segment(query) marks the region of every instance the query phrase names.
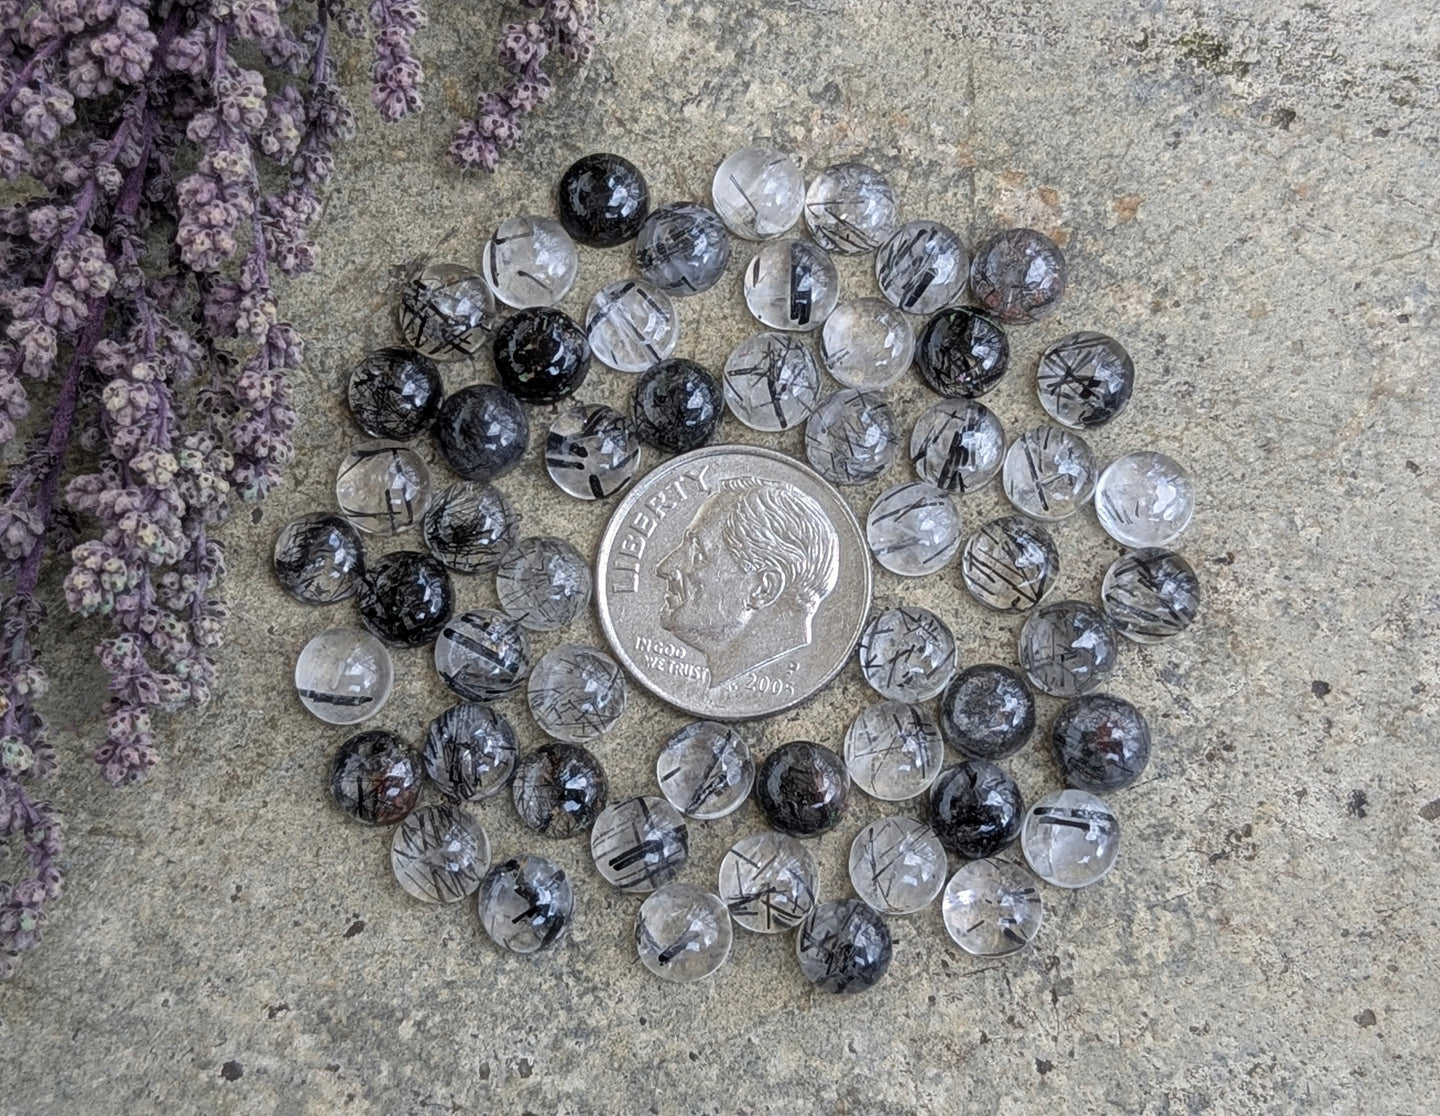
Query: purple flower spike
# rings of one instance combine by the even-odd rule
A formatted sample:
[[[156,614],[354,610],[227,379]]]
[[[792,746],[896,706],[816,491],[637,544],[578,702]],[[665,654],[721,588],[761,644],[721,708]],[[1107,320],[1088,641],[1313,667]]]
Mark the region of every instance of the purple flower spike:
[[[524,0],[528,7],[539,10],[538,18],[504,27],[497,45],[497,60],[502,70],[512,75],[514,79],[497,92],[483,94],[478,101],[474,118],[463,123],[455,132],[447,153],[450,160],[463,168],[494,172],[500,153],[517,145],[521,134],[521,117],[537,108],[549,96],[553,84],[541,65],[554,53],[572,62],[590,59],[597,39],[594,24],[598,14],[598,0]]]
[[[271,278],[307,272],[317,260],[309,234],[334,165],[333,148],[354,129],[330,52],[330,26],[358,33],[365,18],[342,0],[250,0],[244,4],[143,3],[138,0],[75,0],[38,4],[0,0],[0,177],[34,179],[0,215],[0,445],[11,463],[0,486],[0,842],[10,846],[22,878],[0,882],[0,979],[41,938],[48,904],[61,894],[61,820],[35,790],[56,766],[36,704],[46,685],[36,652],[44,614],[34,595],[46,559],[68,564],[63,589],[67,607],[109,628],[95,650],[110,677],[106,735],[94,753],[104,778],[115,785],[140,781],[157,762],[152,715],[202,703],[210,694],[226,608],[215,594],[225,557],[210,533],[238,500],[259,500],[275,487],[293,451],[289,378],[303,360],[303,342],[281,315]],[[387,120],[419,109],[422,71],[410,47],[425,18],[420,0],[375,0],[368,12],[376,33],[375,101]],[[156,251],[155,221],[174,228],[171,251]],[[47,407],[31,409],[27,384],[45,380]],[[85,449],[84,470],[64,484],[76,447]]]

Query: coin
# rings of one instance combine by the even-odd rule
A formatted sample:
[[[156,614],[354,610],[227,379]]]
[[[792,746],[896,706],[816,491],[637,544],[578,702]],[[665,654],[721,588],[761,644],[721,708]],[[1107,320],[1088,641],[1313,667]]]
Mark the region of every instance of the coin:
[[[729,445],[704,448],[675,458],[650,472],[619,504],[602,537],[597,560],[597,602],[601,624],[617,658],[639,683],[670,704],[704,719],[735,720],[767,716],[802,702],[831,680],[851,655],[867,616],[871,593],[871,567],[864,536],[846,501],[819,475],[780,452]]]

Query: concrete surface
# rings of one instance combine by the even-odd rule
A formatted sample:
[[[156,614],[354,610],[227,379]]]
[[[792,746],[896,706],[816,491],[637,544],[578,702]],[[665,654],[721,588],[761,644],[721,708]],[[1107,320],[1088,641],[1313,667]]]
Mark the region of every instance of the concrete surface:
[[[91,774],[102,679],[87,657],[94,634],[59,615],[51,709],[65,768],[53,792],[70,820],[70,884],[44,945],[0,993],[0,1108],[7,1112],[675,1112],[1206,1111],[1434,1112],[1440,759],[1437,718],[1436,309],[1440,29],[1426,3],[1372,6],[1351,0],[1247,6],[1194,2],[618,2],[607,5],[601,53],[584,71],[567,71],[518,151],[493,178],[460,178],[437,159],[458,112],[495,73],[489,47],[510,6],[435,2],[420,44],[431,78],[422,119],[386,129],[362,107],[320,230],[324,265],[289,294],[288,311],[310,342],[291,487],[227,528],[234,621],[213,703],[163,725],[164,763],[147,787],[116,794]],[[637,901],[602,884],[581,841],[555,843],[523,834],[503,798],[480,809],[498,855],[538,849],[574,871],[581,907],[570,943],[539,960],[499,955],[468,904],[436,910],[408,900],[388,872],[388,835],[349,824],[322,794],[327,756],[347,734],[307,718],[287,681],[296,652],[316,629],[352,618],[351,605],[313,612],[284,598],[267,571],[273,535],[290,515],[330,505],[334,467],[353,438],[336,390],[362,350],[391,339],[387,269],[424,251],[471,261],[500,218],[539,209],[568,162],[595,148],[621,151],[647,171],[656,200],[706,198],[712,168],[728,151],[761,137],[795,150],[811,171],[842,157],[863,158],[891,174],[907,215],[942,218],[972,237],[1021,221],[1057,232],[1072,258],[1071,295],[1052,321],[1013,333],[1016,366],[992,403],[1012,432],[1042,417],[1031,386],[1039,349],[1064,331],[1098,327],[1124,339],[1140,368],[1130,413],[1092,439],[1101,457],[1154,446],[1187,463],[1200,483],[1200,511],[1180,546],[1204,577],[1204,621],[1169,645],[1126,648],[1113,688],[1147,710],[1159,742],[1144,783],[1113,796],[1126,828],[1121,866],[1098,888],[1073,894],[1046,889],[1047,923],[1032,950],[980,963],[949,944],[937,911],[895,922],[896,960],[883,985],[859,999],[812,994],[797,976],[789,939],[739,935],[730,966],[695,987],[662,986],[636,964],[630,934]],[[1011,659],[1018,620],[983,613],[951,572],[920,582],[878,576],[878,600],[924,602],[954,622],[964,661]],[[684,719],[637,693],[620,727],[599,745],[617,795],[649,789],[658,744]],[[562,533],[593,547],[607,510],[557,497],[534,452],[504,486],[525,510],[527,531]],[[739,293],[737,278],[684,305],[681,354],[715,367],[751,326]],[[868,698],[854,666],[812,704],[758,727],[761,751],[803,734],[838,745],[841,727]],[[1092,596],[1116,548],[1087,514],[1059,526],[1063,595]],[[397,694],[379,720],[413,737],[447,701],[422,652],[399,653]],[[752,807],[695,829],[690,880],[710,882],[724,848],[760,823]],[[818,843],[826,891],[841,896],[849,837],[879,806],[860,798],[847,825]],[[619,250],[587,253],[569,312],[630,265]],[[1056,786],[1057,776],[1034,744],[1009,765],[1029,798]],[[629,380],[600,371],[582,396],[623,401]],[[908,380],[892,394],[906,428],[928,399]],[[1002,510],[995,488],[964,502],[969,528]],[[344,73],[357,107],[365,105],[366,59],[357,47]],[[800,452],[801,438],[754,436],[727,418],[725,436]],[[867,260],[844,260],[846,291],[868,291]],[[483,363],[445,369],[449,387],[493,374]],[[521,702],[508,702],[527,748],[539,740]],[[463,604],[494,599],[484,580],[462,583]],[[599,641],[591,620],[566,636]],[[851,493],[861,513],[880,486]]]

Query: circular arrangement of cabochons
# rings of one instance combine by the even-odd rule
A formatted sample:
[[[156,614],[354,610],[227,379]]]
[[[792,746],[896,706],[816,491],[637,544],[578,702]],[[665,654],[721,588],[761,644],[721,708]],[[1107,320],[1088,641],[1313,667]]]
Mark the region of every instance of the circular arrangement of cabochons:
[[[347,737],[329,755],[329,793],[338,809],[364,825],[385,826],[398,886],[422,903],[471,902],[495,946],[521,955],[556,948],[585,908],[572,880],[585,861],[555,854],[564,839],[587,835],[597,880],[638,896],[633,931],[639,961],[665,981],[699,981],[722,969],[744,933],[793,933],[800,976],[825,992],[859,993],[884,977],[895,947],[888,921],[931,912],[961,950],[985,958],[1022,950],[1041,932],[1046,889],[1097,884],[1117,863],[1122,825],[1106,796],[1139,780],[1153,748],[1149,722],[1133,704],[1105,688],[1127,641],[1151,644],[1180,635],[1200,613],[1200,579],[1172,545],[1195,513],[1195,483],[1173,458],[1144,447],[1100,465],[1081,433],[1115,422],[1133,401],[1136,364],[1117,338],[1092,330],[1048,340],[1034,370],[1038,402],[1053,422],[1020,430],[979,400],[1008,374],[1011,329],[1041,322],[1058,308],[1069,279],[1062,245],[1033,228],[1000,229],[972,248],[944,221],[907,216],[883,171],[852,160],[805,175],[789,153],[753,145],[719,163],[709,203],[683,199],[654,207],[642,170],[615,153],[586,155],[560,176],[555,213],[504,218],[468,264],[424,262],[406,279],[396,304],[396,344],[358,356],[344,390],[357,431],[335,474],[335,507],[298,516],[278,532],[272,568],[285,591],[310,606],[354,600],[359,622],[325,627],[297,653],[293,681],[302,707],[327,724],[352,727],[381,713],[397,680],[389,647],[428,647],[438,679],[460,700],[436,714],[419,742],[373,727]],[[906,604],[872,609],[851,655],[876,697],[827,740],[790,740],[761,756],[744,702],[653,741],[655,783],[614,794],[602,758],[607,738],[625,719],[631,681],[616,656],[563,634],[593,607],[616,650],[590,561],[564,538],[522,533],[523,515],[496,482],[536,457],[560,494],[604,505],[661,460],[717,443],[725,416],[761,433],[801,427],[815,491],[875,484],[854,558],[901,578],[950,577],[988,611],[1016,614],[1016,643],[987,662],[960,664],[952,626],[936,612]],[[685,680],[782,682],[755,667],[808,645],[816,607],[840,582],[835,529],[799,487],[740,477],[709,490],[697,479],[690,525],[664,536],[664,502],[634,516],[607,567],[623,582],[655,534],[656,612],[674,638],[644,649],[681,687],[663,696],[683,709]],[[702,296],[731,274],[757,327],[729,353],[682,359],[676,300]],[[1097,524],[1124,548],[1087,599],[1050,600],[1062,570],[1052,525],[1093,504]],[[1029,804],[1003,764],[1037,736],[1037,692],[1065,702],[1042,736],[1060,784]],[[709,874],[690,858],[693,829],[753,803],[766,827],[736,840]],[[583,323],[557,307],[582,279],[579,251],[632,245],[633,272],[594,283]],[[811,839],[841,830],[854,897],[823,895]],[[787,639],[786,618],[802,617],[803,635],[757,651],[740,643],[729,600],[777,610],[764,639]],[[542,850],[493,850],[480,815],[505,798]],[[964,500],[997,477],[1014,513],[965,527]],[[911,371],[938,399],[916,416],[900,416],[885,393]],[[633,384],[629,413],[578,397],[592,373]],[[845,291],[832,256],[874,253],[874,287]],[[526,754],[502,700],[518,704],[548,741]],[[491,580],[499,608],[461,608],[458,589],[474,577]],[[411,547],[378,552],[377,541],[414,532]],[[492,354],[495,382],[481,382],[473,358]]]

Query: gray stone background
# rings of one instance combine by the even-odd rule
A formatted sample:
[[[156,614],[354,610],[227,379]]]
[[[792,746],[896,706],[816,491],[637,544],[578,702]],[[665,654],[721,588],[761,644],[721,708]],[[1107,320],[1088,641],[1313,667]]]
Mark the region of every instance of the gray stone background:
[[[87,653],[96,636],[57,611],[51,711],[64,767],[53,793],[70,820],[69,886],[43,946],[0,993],[0,1109],[10,1112],[846,1111],[1431,1111],[1440,1103],[1434,1057],[1440,785],[1437,761],[1436,303],[1440,32],[1428,5],[1168,2],[609,2],[599,54],[587,68],[562,71],[554,96],[495,177],[459,177],[438,159],[451,126],[496,74],[490,46],[511,5],[436,1],[419,43],[430,76],[424,117],[385,128],[368,112],[365,51],[352,49],[343,75],[360,115],[320,228],[322,267],[287,293],[287,311],[310,342],[289,487],[227,528],[233,621],[213,702],[162,726],[164,763],[144,788],[112,793],[89,770],[104,682]],[[809,171],[853,156],[890,174],[908,217],[939,217],[973,238],[1017,222],[1051,231],[1070,253],[1072,290],[1055,318],[1013,333],[1014,370],[989,401],[1013,433],[1040,418],[1032,369],[1048,339],[1093,327],[1123,338],[1140,370],[1131,410],[1092,439],[1100,457],[1153,446],[1186,462],[1200,484],[1199,513],[1180,545],[1204,578],[1203,621],[1168,645],[1126,647],[1112,687],[1148,712],[1158,743],[1144,782],[1113,797],[1126,829],[1121,865],[1101,886],[1074,894],[1046,888],[1047,921],[1033,949],[1000,961],[976,961],[948,942],[937,909],[895,923],[896,959],[885,982],[859,999],[813,994],[796,973],[791,940],[738,934],[731,963],[713,979],[682,988],[659,983],[635,962],[631,931],[637,901],[602,884],[581,841],[551,842],[522,833],[503,797],[480,809],[497,856],[540,850],[574,872],[581,909],[568,945],[534,960],[500,955],[467,904],[436,910],[407,899],[389,875],[388,834],[356,827],[326,803],[322,774],[346,732],[309,719],[290,690],[294,655],[315,630],[353,619],[352,605],[312,611],[283,597],[267,568],[275,531],[293,514],[331,506],[334,468],[354,438],[337,391],[361,351],[392,339],[389,268],[422,252],[472,262],[499,219],[550,208],[553,184],[571,160],[594,149],[620,151],[646,170],[656,200],[707,199],[712,168],[729,151],[761,138],[796,151]],[[922,602],[953,622],[964,661],[1011,660],[1019,619],[984,613],[951,570],[921,582],[877,575],[877,602]],[[636,691],[624,720],[599,746],[617,796],[650,789],[658,745],[684,718]],[[526,512],[525,529],[595,545],[607,508],[559,497],[534,454],[503,486]],[[752,326],[739,296],[740,245],[732,279],[684,305],[680,354],[715,368]],[[869,695],[853,666],[807,707],[755,727],[759,752],[801,735],[833,744]],[[398,653],[396,695],[379,720],[415,739],[447,702],[423,651]],[[1059,526],[1063,596],[1093,597],[1116,547],[1087,513]],[[691,880],[709,882],[728,843],[761,824],[752,804],[726,820],[693,827]],[[849,894],[843,868],[850,835],[881,807],[859,795],[846,825],[817,844],[828,894]],[[570,313],[631,262],[617,251],[585,251]],[[1058,784],[1035,744],[1008,765],[1030,798]],[[597,369],[582,397],[619,403],[631,381]],[[998,485],[964,502],[967,531],[1003,509]],[[930,398],[907,380],[891,396],[906,429]],[[759,437],[727,418],[723,436],[801,452],[800,436]],[[843,261],[845,291],[869,293],[868,259]],[[445,370],[449,388],[494,375],[487,360]],[[465,606],[491,604],[493,586],[472,578],[459,589]],[[528,748],[540,739],[521,702],[505,702]],[[565,636],[600,642],[593,619]],[[850,492],[861,514],[881,485]]]

